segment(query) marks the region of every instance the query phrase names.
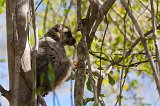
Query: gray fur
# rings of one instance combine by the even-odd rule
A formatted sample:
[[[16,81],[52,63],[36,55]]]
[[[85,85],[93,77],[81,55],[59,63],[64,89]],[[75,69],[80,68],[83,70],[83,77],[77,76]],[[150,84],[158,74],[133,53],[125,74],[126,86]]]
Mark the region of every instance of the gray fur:
[[[66,51],[64,47],[65,45],[69,45],[71,46],[75,44],[75,40],[72,35],[71,36],[66,34],[71,34],[71,33],[62,32],[65,31],[70,31],[68,27],[61,25],[55,25],[54,27],[48,30],[48,31],[42,39],[40,39],[39,48],[36,60],[37,62],[37,87],[40,88],[40,94],[43,95],[44,95],[50,91],[54,90],[57,86],[64,82],[70,73],[71,72],[70,68],[71,64],[66,54]],[[51,76],[51,72],[52,73],[55,75],[55,79],[54,82],[49,80]],[[51,71],[49,71],[49,64],[52,66]],[[43,82],[41,81],[43,78]]]

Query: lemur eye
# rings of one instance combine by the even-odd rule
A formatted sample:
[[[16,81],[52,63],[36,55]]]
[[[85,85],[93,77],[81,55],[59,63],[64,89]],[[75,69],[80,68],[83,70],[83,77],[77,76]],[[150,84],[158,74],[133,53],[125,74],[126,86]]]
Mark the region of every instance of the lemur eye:
[[[58,29],[55,29],[56,32],[59,32]]]
[[[67,37],[71,38],[72,37],[72,33],[69,31],[64,33],[68,36]]]
[[[60,24],[59,26],[58,24],[53,27],[53,29],[56,31],[54,32],[59,32]]]

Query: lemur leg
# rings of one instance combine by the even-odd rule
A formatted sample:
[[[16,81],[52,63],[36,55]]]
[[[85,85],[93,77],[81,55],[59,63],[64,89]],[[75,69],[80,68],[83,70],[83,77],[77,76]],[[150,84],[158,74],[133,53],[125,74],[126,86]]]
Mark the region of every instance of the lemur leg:
[[[65,82],[65,81],[70,74],[71,72],[70,66],[71,64],[69,60],[65,60],[63,61],[62,61],[61,65],[57,65],[55,69],[56,69],[56,76],[55,87],[59,85],[64,82]]]

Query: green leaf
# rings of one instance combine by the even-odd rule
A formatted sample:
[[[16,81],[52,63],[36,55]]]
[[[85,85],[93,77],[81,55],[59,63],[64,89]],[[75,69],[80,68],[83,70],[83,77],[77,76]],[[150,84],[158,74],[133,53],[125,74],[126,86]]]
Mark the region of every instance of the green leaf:
[[[148,0],[141,0],[144,2],[148,2]]]
[[[109,82],[111,85],[115,85],[115,81],[108,73],[108,78]]]
[[[48,70],[49,68],[48,73],[48,78],[51,84],[53,84],[55,81],[55,74],[52,64],[50,64],[52,63],[48,64]]]
[[[100,94],[100,97],[106,97],[106,94]]]
[[[44,81],[44,74],[43,72],[40,76],[40,85],[42,85]]]
[[[93,102],[94,100],[94,98],[86,98],[85,100],[84,98],[83,104],[84,106],[89,102]]]
[[[3,59],[0,59],[0,62],[5,62],[7,60]]]
[[[132,87],[136,85],[137,84],[138,84],[137,80],[134,80],[130,82],[130,83]]]
[[[89,81],[89,77],[88,80],[86,84],[87,85],[87,89],[92,92],[93,92],[93,91],[90,80]]]
[[[65,14],[70,11],[70,9],[66,9],[62,11],[63,13],[64,14]]]
[[[36,93],[39,97],[41,89],[41,88],[36,88]]]
[[[4,12],[5,11],[6,3],[5,1],[7,0],[0,0],[0,14]]]

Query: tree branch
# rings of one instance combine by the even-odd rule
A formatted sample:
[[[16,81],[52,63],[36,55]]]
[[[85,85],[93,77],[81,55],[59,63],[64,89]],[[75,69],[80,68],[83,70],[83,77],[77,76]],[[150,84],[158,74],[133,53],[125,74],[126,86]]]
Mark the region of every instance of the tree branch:
[[[67,18],[73,4],[73,0],[71,0],[69,6],[67,10],[67,14],[66,12],[65,17],[63,21],[63,25],[65,25]]]
[[[99,5],[97,4],[99,4],[97,0],[89,0],[90,3],[87,13],[86,19],[87,23],[86,21],[87,27],[87,35],[89,35],[90,31],[93,26],[93,25],[95,22],[97,14],[99,7]]]
[[[155,49],[156,59],[158,63],[157,66],[158,73],[160,70],[160,61],[159,48],[157,38],[157,36],[156,29],[157,31],[156,26],[156,20],[154,12],[154,5],[153,0],[150,0],[151,8],[152,24],[153,33],[154,41]]]
[[[141,40],[141,38],[139,38],[131,45],[130,49],[126,52],[125,58],[126,58],[130,55],[134,48]],[[148,31],[144,34],[145,37],[152,33],[153,29],[152,29]],[[116,61],[116,63],[120,63],[123,59],[123,57],[121,58],[120,59]],[[160,25],[159,26],[158,24],[157,29],[160,29]]]
[[[10,95],[9,91],[5,90],[2,86],[1,84],[0,86],[0,92],[2,93],[2,97],[3,95],[9,102],[10,100]]]
[[[102,21],[104,17],[104,13],[105,15],[111,7],[115,1],[116,0],[106,0],[102,9],[96,12],[96,9],[99,9],[99,6],[98,1],[94,0],[90,0],[90,4],[91,4],[88,10],[86,18],[87,18],[86,20],[82,20],[81,17],[81,0],[77,0],[77,18],[78,30],[79,28],[82,34],[82,37],[79,43],[78,44],[77,51],[78,61],[78,65],[76,81],[75,86],[75,95],[78,95],[79,95],[79,99],[77,96],[75,98],[75,105],[82,105],[82,98],[83,92],[82,88],[81,89],[77,89],[76,87],[81,85],[82,86],[84,90],[84,85],[79,83],[84,83],[85,79],[85,73],[84,68],[86,58],[87,60],[87,61],[91,83],[92,86],[94,91],[94,101],[96,105],[100,105],[98,103],[97,93],[96,92],[96,88],[93,81],[92,80],[92,73],[90,61],[89,56],[89,51],[91,44],[93,40],[94,35],[99,25]],[[92,31],[90,34],[90,29],[92,29]],[[90,21],[90,24],[87,23]],[[77,81],[80,80],[82,81]],[[85,50],[85,54],[84,52]],[[80,76],[81,74],[81,78]],[[89,35],[91,36],[88,36]]]
[[[121,0],[121,2],[123,6],[130,18],[134,24],[136,29],[140,36],[142,44],[143,44],[145,51],[151,66],[153,74],[153,76],[155,80],[156,84],[159,94],[160,96],[160,80],[158,75],[157,74],[157,70],[154,62],[152,58],[149,50],[148,45],[145,38],[144,37],[144,36],[141,29],[140,28],[140,27],[137,21],[130,10],[128,6],[125,2],[125,0]]]
[[[105,74],[104,72],[100,72],[100,70],[93,68],[92,69],[93,76],[94,74],[95,76],[105,78],[111,71],[113,67],[111,66],[110,65],[108,69],[107,67],[107,71],[106,69]],[[89,71],[88,69],[87,72]]]
[[[77,0],[77,30],[79,30],[79,26],[81,21],[81,0]]]
[[[32,103],[30,103],[34,106],[37,106],[37,100],[36,89],[37,81],[36,83],[37,79],[36,75],[37,77],[36,66],[36,59],[38,50],[39,42],[38,37],[38,33],[36,25],[35,8],[34,10],[34,0],[31,0],[32,13],[31,11],[32,15],[32,25],[34,33],[34,37],[35,43],[33,48],[32,59]]]
[[[101,86],[103,81],[103,77],[101,77],[102,69],[102,52],[104,51],[102,51],[105,38],[108,27],[108,19],[107,22],[104,34],[103,33],[103,37],[101,45],[100,58],[100,68],[99,66],[100,73],[100,77],[98,77],[97,88],[97,96],[99,97],[101,93]],[[105,17],[106,19],[106,16]]]
[[[74,96],[75,106],[81,106],[83,105],[83,101],[84,87],[85,82],[86,78],[85,62],[84,48],[83,47],[82,42],[81,40],[78,44],[77,49],[77,56],[78,58],[77,69],[75,81],[74,94]]]
[[[39,96],[38,97],[38,102],[43,106],[47,106],[45,101],[43,97],[41,95]]]
[[[36,11],[41,4],[44,0],[41,0],[36,7],[35,10]]]
[[[127,15],[125,12],[125,15],[123,19],[124,21],[124,38],[123,49],[124,47],[123,54],[122,65],[122,69],[120,77],[120,90],[119,95],[117,100],[119,101],[119,106],[123,105],[121,104],[122,94],[124,84],[125,80],[123,79],[124,77],[123,78],[124,74],[125,66],[124,68],[125,62],[126,57],[125,59],[126,51],[126,41],[127,43],[126,39],[127,41],[126,36],[126,19]]]
[[[109,10],[112,6],[116,0],[106,0],[102,6],[100,7],[96,16],[97,19],[92,27],[92,32],[91,30],[89,41],[87,41],[88,43],[88,48],[90,48],[92,42],[94,37],[95,33],[96,32],[99,25],[103,20],[104,19],[104,15],[106,15]]]
[[[90,61],[89,53],[88,48],[86,40],[83,44],[84,46],[85,54],[87,61],[88,68],[89,72],[89,77],[91,84],[93,88],[94,96],[94,102],[96,106],[99,106],[97,94],[97,90],[96,86],[93,81],[92,72]]]
[[[43,29],[45,33],[46,31],[46,23],[48,11],[49,0],[47,2],[47,4],[45,10],[44,17],[43,21],[44,19],[43,24]]]

